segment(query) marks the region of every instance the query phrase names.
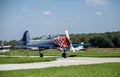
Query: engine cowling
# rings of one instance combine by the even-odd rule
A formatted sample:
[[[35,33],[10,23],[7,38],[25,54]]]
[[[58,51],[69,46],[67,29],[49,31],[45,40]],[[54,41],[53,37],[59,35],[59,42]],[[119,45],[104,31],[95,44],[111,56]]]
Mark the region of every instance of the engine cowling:
[[[70,44],[66,36],[59,36],[55,38],[54,39],[54,44],[58,45],[63,48],[67,48],[70,47]]]

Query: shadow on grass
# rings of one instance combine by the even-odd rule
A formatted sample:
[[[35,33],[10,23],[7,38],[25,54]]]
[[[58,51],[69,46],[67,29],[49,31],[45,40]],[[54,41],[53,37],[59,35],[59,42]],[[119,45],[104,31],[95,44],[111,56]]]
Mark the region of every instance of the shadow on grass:
[[[70,55],[67,57],[76,57],[78,55]]]

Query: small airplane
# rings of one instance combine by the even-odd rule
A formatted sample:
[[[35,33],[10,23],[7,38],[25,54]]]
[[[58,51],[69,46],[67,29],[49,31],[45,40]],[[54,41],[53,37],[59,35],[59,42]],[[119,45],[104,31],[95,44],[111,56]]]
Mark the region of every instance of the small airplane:
[[[9,51],[9,49],[12,47],[9,45],[5,46],[3,42],[2,41],[0,48],[0,52],[4,52]]]
[[[66,51],[69,50],[70,50],[70,47],[74,53],[75,51],[75,50],[73,46],[81,46],[82,45],[83,46],[85,44],[72,44],[72,42],[69,35],[68,31],[65,27],[65,31],[64,29],[66,36],[58,36],[53,39],[39,40],[33,40],[31,39],[29,34],[28,31],[25,31],[25,32],[22,39],[22,44],[18,44],[17,46],[22,47],[27,47],[25,48],[30,47],[38,47],[39,51],[39,53],[40,57],[44,57],[43,56],[42,50],[52,48],[58,48],[59,49],[60,48],[62,52],[63,50],[62,57],[64,58],[68,57],[66,55]]]

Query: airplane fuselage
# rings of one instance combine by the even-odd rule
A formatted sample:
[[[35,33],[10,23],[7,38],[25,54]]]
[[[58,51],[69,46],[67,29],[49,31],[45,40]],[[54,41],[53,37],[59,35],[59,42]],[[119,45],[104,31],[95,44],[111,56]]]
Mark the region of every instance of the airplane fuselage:
[[[70,46],[70,45],[67,38],[65,37],[67,36],[59,36],[51,40],[50,39],[44,40],[30,40],[27,44],[27,46],[31,46],[36,47],[45,48],[46,45],[47,49],[49,45],[50,48],[55,47],[60,47],[65,48]]]

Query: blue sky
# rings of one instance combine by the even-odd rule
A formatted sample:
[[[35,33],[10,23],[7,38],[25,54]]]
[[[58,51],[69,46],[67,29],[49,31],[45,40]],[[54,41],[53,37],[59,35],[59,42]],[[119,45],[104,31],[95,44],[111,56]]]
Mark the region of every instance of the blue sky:
[[[120,31],[120,0],[0,0],[0,40],[13,40],[13,39],[17,40],[22,38],[23,33],[27,30],[28,30],[31,36],[34,37],[41,36],[41,35],[60,34],[64,34],[64,28],[68,28],[70,34],[71,33],[89,33],[94,32],[98,33],[105,32],[110,31],[108,32],[115,31]]]

